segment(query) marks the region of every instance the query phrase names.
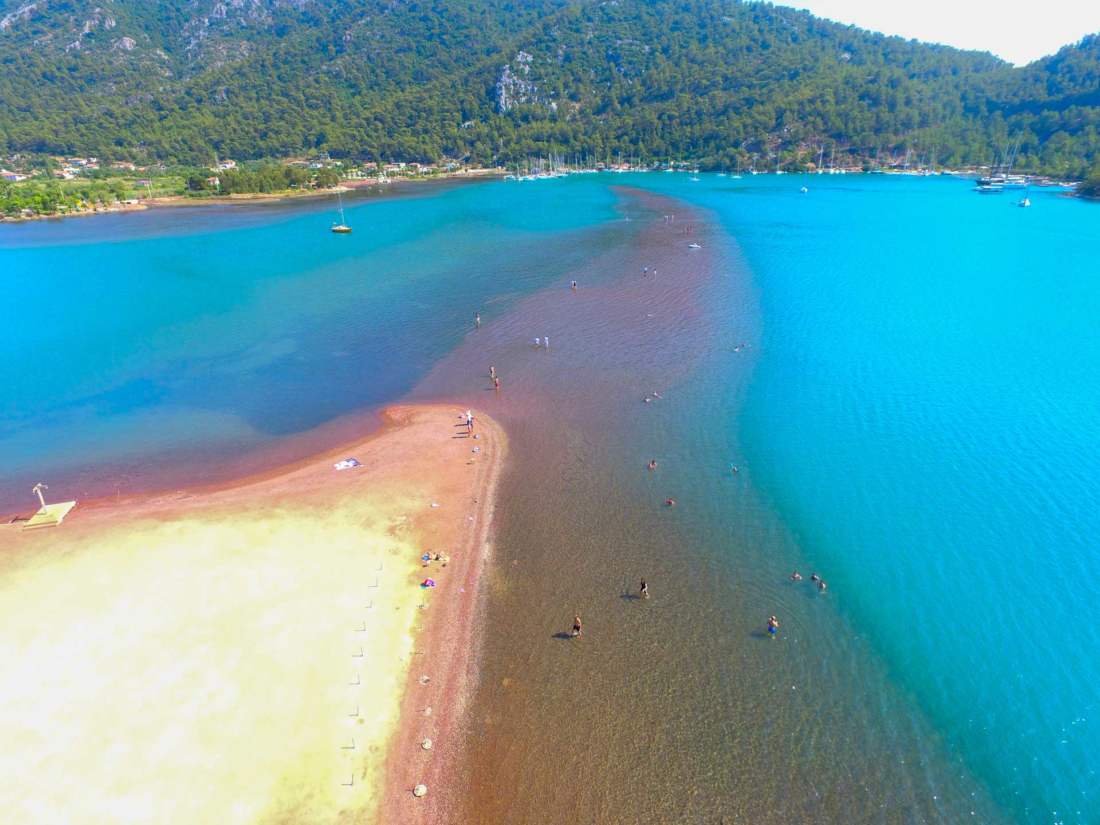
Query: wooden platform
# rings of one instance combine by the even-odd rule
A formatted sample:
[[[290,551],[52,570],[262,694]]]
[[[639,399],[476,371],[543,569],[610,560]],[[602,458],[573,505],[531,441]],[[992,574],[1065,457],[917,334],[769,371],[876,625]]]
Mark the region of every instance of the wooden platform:
[[[30,530],[58,526],[68,514],[76,505],[76,501],[49,504],[39,509],[23,527],[24,530]]]

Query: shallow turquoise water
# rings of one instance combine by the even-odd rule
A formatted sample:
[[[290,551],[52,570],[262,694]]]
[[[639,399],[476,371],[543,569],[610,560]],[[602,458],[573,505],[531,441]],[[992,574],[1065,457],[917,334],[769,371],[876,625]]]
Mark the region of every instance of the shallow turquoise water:
[[[472,311],[481,308],[486,338],[476,345],[506,371],[509,395],[495,411],[517,435],[523,470],[543,468],[514,489],[515,515],[505,517],[503,544],[546,532],[544,543],[595,535],[607,538],[576,563],[598,588],[601,562],[636,555],[654,568],[658,546],[685,548],[658,576],[654,590],[685,594],[666,625],[686,634],[702,625],[713,637],[685,637],[688,656],[663,648],[637,651],[653,660],[654,684],[639,686],[632,713],[609,705],[589,729],[617,748],[642,748],[607,722],[638,722],[638,709],[703,695],[720,710],[732,695],[706,685],[743,676],[811,690],[814,704],[766,719],[769,735],[707,739],[731,718],[765,719],[776,699],[755,696],[713,718],[694,707],[665,734],[676,746],[613,775],[660,819],[684,812],[661,777],[715,771],[702,785],[698,810],[721,813],[756,793],[787,821],[958,821],[972,793],[981,821],[1089,823],[1100,817],[1095,791],[1100,760],[1100,580],[1095,569],[1100,471],[1100,284],[1093,262],[1100,237],[1100,207],[1036,191],[1033,209],[1014,209],[1011,196],[978,198],[964,181],[863,176],[719,178],[656,174],[586,177],[528,184],[491,183],[359,203],[350,209],[351,238],[329,236],[330,212],[316,206],[155,213],[0,229],[0,283],[17,309],[0,329],[1,510],[24,504],[40,474],[60,493],[102,492],[158,479],[170,465],[184,478],[205,477],[219,456],[242,454],[407,393],[458,395],[470,389],[459,369],[432,372],[470,349]],[[700,206],[710,269],[686,301],[673,287],[656,302],[677,316],[669,325],[625,318],[635,299],[614,299],[609,310],[558,307],[553,296],[575,274],[615,295],[643,227],[661,221],[609,189],[625,183]],[[765,748],[798,785],[821,778],[807,802],[766,785],[777,767],[753,759]],[[779,610],[789,646],[760,653],[750,623]],[[623,822],[594,799],[571,805],[547,791],[542,809]],[[825,599],[784,580],[793,566],[828,578]],[[526,341],[552,327],[557,362],[535,362]],[[538,757],[521,750],[504,761],[501,776],[523,777]],[[651,451],[663,459],[660,480],[626,471]],[[647,506],[673,490],[682,503],[661,522]],[[650,410],[636,396],[659,380],[669,402]],[[516,621],[523,648],[546,654]],[[532,730],[554,751],[554,730]],[[835,761],[850,759],[847,787]],[[771,821],[748,806],[745,821]],[[640,340],[629,330],[655,324]],[[573,488],[589,500],[569,505]]]
[[[972,769],[1019,818],[1032,822],[1090,822],[1100,816],[1100,668],[1100,581],[1095,540],[1100,531],[1100,325],[1100,286],[1092,253],[1100,242],[1100,209],[1050,193],[1032,194],[1033,209],[1014,208],[1015,198],[978,198],[958,181],[861,177],[823,184],[810,178],[808,195],[791,196],[793,179],[775,178],[739,194],[707,193],[740,241],[758,284],[765,330],[759,367],[738,424],[758,480],[811,564],[827,572],[843,615],[856,627]]]

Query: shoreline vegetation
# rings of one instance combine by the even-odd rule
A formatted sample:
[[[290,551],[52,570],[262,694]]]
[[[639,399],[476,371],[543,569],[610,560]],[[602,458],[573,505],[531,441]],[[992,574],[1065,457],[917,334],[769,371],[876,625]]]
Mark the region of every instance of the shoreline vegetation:
[[[0,180],[0,224],[140,211],[150,208],[228,204],[255,201],[277,201],[324,197],[361,188],[399,183],[410,183],[503,175],[503,170],[471,167],[427,171],[395,169],[367,174],[359,172],[347,176],[336,167],[327,167],[304,174],[294,174],[298,167],[282,163],[268,163],[239,170],[235,167],[203,177],[194,171],[176,170],[130,173],[123,171],[89,175],[80,173],[80,167],[70,167],[69,177],[57,179],[54,172],[32,174],[7,172],[8,180]]]
[[[886,167],[867,160],[824,165],[807,162],[767,170],[704,168],[692,161],[646,163],[637,159],[600,162],[572,160],[551,156],[505,167],[472,167],[450,162],[437,166],[414,163],[376,164],[346,167],[343,161],[290,159],[250,162],[239,165],[228,159],[208,169],[154,167],[139,167],[125,161],[102,166],[98,158],[21,158],[14,166],[22,171],[0,170],[0,223],[139,211],[150,208],[202,205],[221,205],[252,201],[277,201],[325,197],[359,188],[428,181],[500,177],[519,181],[591,172],[709,171],[733,174],[836,174],[861,173],[911,175],[946,175],[975,178],[991,173],[991,167],[948,168],[929,164],[894,163]],[[1075,187],[1071,194],[1087,199],[1100,199],[1100,165],[1081,181],[1063,181],[1040,175],[1022,174],[1034,186]]]
[[[8,736],[0,803],[16,820],[47,819],[80,825],[112,819],[161,823],[283,821],[333,822],[378,815],[384,796],[426,808],[438,794],[459,744],[452,741],[476,647],[474,615],[506,439],[497,424],[478,415],[472,434],[452,406],[435,404],[388,407],[380,431],[306,460],[220,486],[81,502],[61,527],[24,532],[21,518],[0,525],[0,641],[17,671],[0,688],[0,727]],[[429,782],[429,799],[413,799],[412,787]],[[408,787],[384,787],[386,777],[408,777]],[[426,703],[435,707],[431,718],[408,710]],[[335,464],[353,456],[359,464],[339,471]]]

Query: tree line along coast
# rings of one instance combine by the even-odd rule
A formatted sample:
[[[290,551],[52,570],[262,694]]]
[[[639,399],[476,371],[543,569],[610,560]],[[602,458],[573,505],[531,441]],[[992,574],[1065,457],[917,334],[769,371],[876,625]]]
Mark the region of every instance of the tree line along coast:
[[[440,165],[412,163],[366,164],[344,161],[267,160],[241,163],[229,160],[208,168],[159,164],[141,167],[129,162],[104,163],[98,158],[39,158],[18,156],[7,161],[18,171],[0,167],[0,222],[128,211],[159,205],[217,203],[240,198],[286,198],[329,194],[351,188],[389,184],[395,180],[409,181],[441,179],[451,177],[491,175],[513,179],[555,177],[578,172],[679,171],[701,171],[696,162],[647,164],[638,160],[574,163],[538,158],[510,167],[470,168],[452,161]],[[894,161],[885,169],[866,161],[854,166],[818,167],[813,163],[777,167],[771,172],[871,172],[926,175],[949,174],[979,177],[989,169],[944,170]],[[1074,187],[1075,195],[1090,199],[1100,199],[1100,166]],[[1033,183],[1069,185],[1046,177],[1033,177]]]

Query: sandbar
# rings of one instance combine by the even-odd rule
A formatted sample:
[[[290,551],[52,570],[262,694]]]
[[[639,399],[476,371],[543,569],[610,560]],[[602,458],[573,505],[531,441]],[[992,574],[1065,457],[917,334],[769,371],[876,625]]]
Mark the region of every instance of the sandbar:
[[[401,705],[411,684],[428,692],[461,685],[470,665],[470,649],[446,622],[472,614],[487,545],[494,490],[507,444],[497,424],[479,415],[471,438],[453,405],[389,407],[378,432],[310,459],[218,487],[81,502],[60,527],[26,532],[17,524],[0,527],[0,713],[0,807],[7,821],[26,823],[329,823],[374,821],[381,817],[382,789],[408,743],[430,735],[438,745],[429,758],[448,756],[450,727],[431,724],[414,730]],[[454,718],[460,701],[437,692],[438,720]],[[448,556],[448,563],[422,567],[423,552]],[[353,456],[362,466],[340,471],[333,464]],[[411,787],[395,791],[411,800]]]

